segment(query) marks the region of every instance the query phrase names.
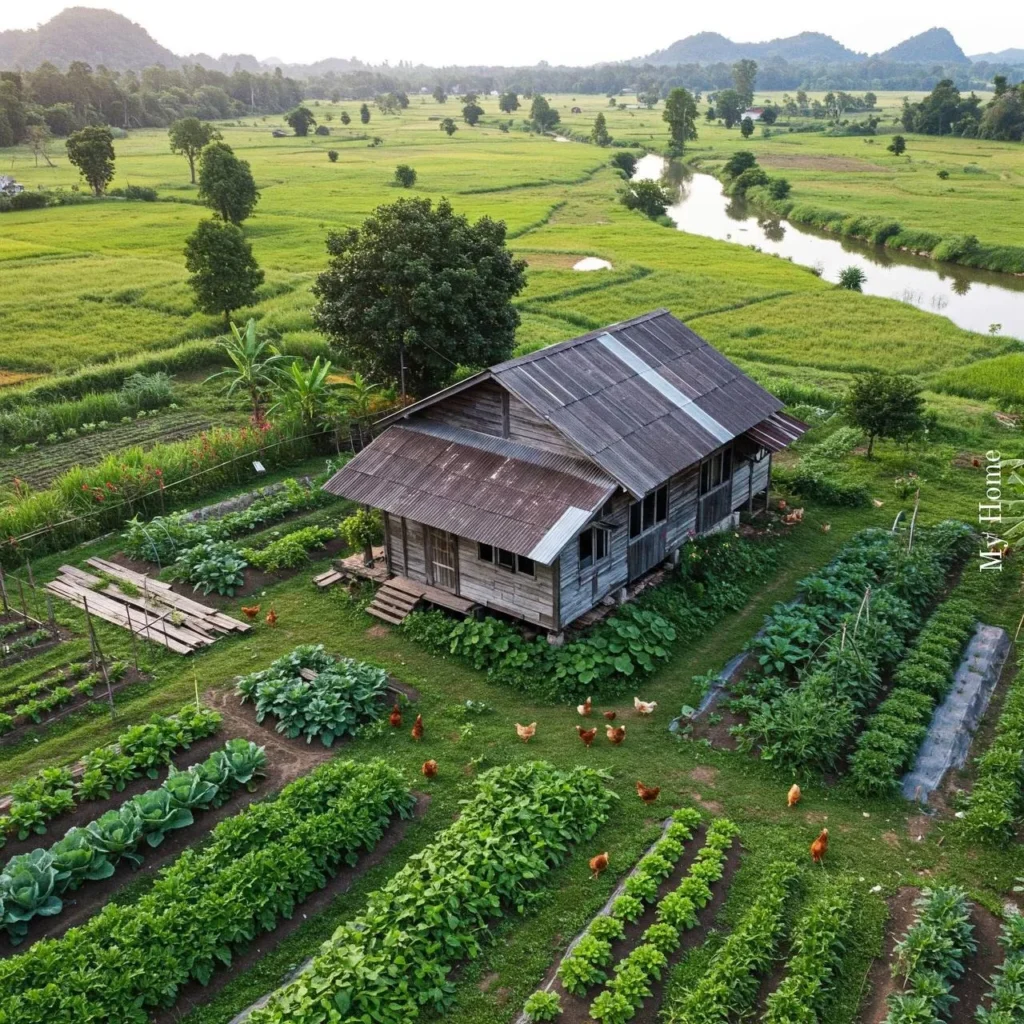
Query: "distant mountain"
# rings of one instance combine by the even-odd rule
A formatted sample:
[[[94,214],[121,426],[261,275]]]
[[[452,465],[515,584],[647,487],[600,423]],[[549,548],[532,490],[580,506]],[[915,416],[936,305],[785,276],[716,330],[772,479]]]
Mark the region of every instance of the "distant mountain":
[[[970,60],[974,62],[984,62],[998,64],[1024,65],[1024,49],[1020,48],[1011,48],[1000,51],[974,55],[970,56]]]
[[[735,61],[744,58],[763,60],[774,58],[800,62],[853,61],[864,59],[862,55],[847,48],[828,35],[815,32],[804,32],[794,36],[756,43],[737,43],[718,33],[702,32],[677,41],[665,49],[651,54],[643,60],[656,64],[694,63],[704,64]]]
[[[909,38],[888,50],[876,55],[877,59],[894,62],[911,63],[937,63],[941,64],[968,63],[969,59],[947,29],[935,27]]]
[[[180,63],[188,65],[199,65],[207,70],[218,71],[228,74],[232,73],[236,68],[253,73],[261,73],[267,70],[266,65],[251,54],[222,54],[219,58],[215,58],[208,54],[201,52],[184,56],[178,59]]]
[[[0,67],[34,68],[46,60],[64,69],[73,61],[84,61],[95,67],[101,64],[116,70],[137,69],[160,64],[176,68],[181,62],[171,51],[160,45],[139,25],[112,11],[82,7],[67,8],[36,30],[0,32]]]

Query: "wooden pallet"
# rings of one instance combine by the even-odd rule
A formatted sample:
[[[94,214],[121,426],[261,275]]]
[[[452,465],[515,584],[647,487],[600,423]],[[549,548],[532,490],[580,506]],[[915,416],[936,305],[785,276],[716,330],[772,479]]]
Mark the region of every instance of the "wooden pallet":
[[[141,594],[128,592],[116,584],[71,565],[61,566],[59,577],[46,584],[46,589],[80,608],[88,607],[89,613],[180,654],[189,654],[213,643],[220,636],[232,632],[248,632],[251,626],[174,592],[168,584],[98,558],[92,558],[86,563],[103,572],[105,576],[126,583],[132,591],[141,590]]]

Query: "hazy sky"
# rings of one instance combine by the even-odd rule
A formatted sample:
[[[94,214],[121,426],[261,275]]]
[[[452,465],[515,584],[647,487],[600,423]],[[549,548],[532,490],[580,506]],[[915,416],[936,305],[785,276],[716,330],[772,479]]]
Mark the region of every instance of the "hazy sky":
[[[541,60],[569,65],[638,57],[698,31],[716,31],[739,41],[758,41],[810,30],[828,33],[855,51],[877,52],[936,24],[948,28],[968,54],[1024,45],[1024,5],[1018,0],[987,0],[980,9],[958,0],[860,0],[854,4],[826,4],[801,0],[769,4],[761,0],[733,0],[729,5],[661,0],[633,4],[555,0],[517,0],[513,3],[437,4],[416,0],[336,3],[200,0],[112,0],[104,5],[142,24],[158,42],[177,53],[250,53],[262,59],[273,55],[288,63],[308,63],[322,58],[355,56],[370,62],[409,60],[427,64],[531,64]],[[0,8],[0,29],[34,27],[69,5],[67,0],[12,0]]]

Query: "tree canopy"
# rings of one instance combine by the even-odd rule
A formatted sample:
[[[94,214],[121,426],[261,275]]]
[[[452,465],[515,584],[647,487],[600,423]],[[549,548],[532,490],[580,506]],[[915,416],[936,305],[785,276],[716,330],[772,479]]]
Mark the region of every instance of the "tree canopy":
[[[87,126],[71,135],[66,142],[67,151],[70,162],[77,167],[96,196],[100,196],[114,176],[115,156],[111,130],[105,126]]]
[[[532,100],[530,117],[538,131],[549,131],[561,121],[558,111],[551,107],[544,95],[536,94]]]
[[[251,215],[260,197],[248,162],[237,158],[229,145],[221,141],[215,141],[206,146],[200,154],[199,179],[199,199],[218,213],[222,220],[237,225]]]
[[[305,106],[301,105],[286,114],[285,119],[286,123],[291,127],[297,136],[307,136],[310,128],[318,123],[311,110]]]
[[[668,124],[673,148],[682,153],[686,142],[694,140],[698,137],[696,124],[697,118],[697,106],[693,97],[686,88],[679,87],[671,90],[667,98],[662,117]]]
[[[725,89],[717,93],[715,99],[715,106],[718,117],[722,119],[726,128],[731,128],[739,119],[745,107],[737,91],[732,89]]]
[[[519,109],[520,105],[517,93],[514,91],[507,91],[500,96],[499,101],[499,107],[502,112],[510,114]]]
[[[849,420],[868,435],[868,458],[872,456],[875,438],[887,438],[899,441],[909,440],[924,428],[923,400],[920,396],[921,388],[914,379],[907,376],[874,371],[855,378],[847,397],[846,407]]]
[[[221,137],[211,124],[194,117],[186,117],[173,122],[168,131],[171,152],[186,156],[189,166],[191,183],[196,184],[195,161],[204,147],[212,141]]]
[[[314,283],[314,323],[340,350],[344,363],[371,378],[402,382],[402,362],[407,390],[420,397],[450,383],[458,366],[484,366],[510,357],[519,316],[510,300],[524,288],[526,262],[514,259],[505,244],[506,226],[485,216],[474,224],[454,213],[447,199],[434,206],[429,199],[412,198],[379,207],[357,228],[328,234],[329,265]]]
[[[596,116],[591,133],[591,141],[595,144],[602,147],[608,146],[612,140],[610,133],[608,132],[605,115],[600,112]]]
[[[475,101],[465,103],[463,110],[463,117],[466,123],[472,126],[477,124],[484,111]]]
[[[743,109],[749,108],[753,102],[754,91],[758,70],[757,62],[751,59],[741,59],[732,65],[732,76],[735,90]]]
[[[187,239],[185,251],[186,267],[190,274],[189,283],[194,290],[199,308],[208,314],[222,314],[227,325],[233,310],[254,304],[257,298],[257,289],[264,279],[264,273],[258,266],[250,246],[237,226],[221,221],[203,220]]]

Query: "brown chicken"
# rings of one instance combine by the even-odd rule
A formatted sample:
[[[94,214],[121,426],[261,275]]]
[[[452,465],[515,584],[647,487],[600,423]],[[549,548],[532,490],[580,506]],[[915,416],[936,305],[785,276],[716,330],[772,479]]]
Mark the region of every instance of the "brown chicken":
[[[614,745],[620,745],[624,740],[626,729],[626,725],[615,727],[610,725],[606,727],[606,734],[609,741]]]
[[[802,522],[804,515],[804,508],[796,508],[782,517],[782,522],[786,525],[794,525]]]
[[[617,716],[617,712],[613,710],[603,712],[603,716],[608,722],[614,721]]]
[[[242,606],[241,611],[248,621],[253,621],[259,614],[262,607],[258,604],[251,606]]]
[[[588,730],[583,729],[581,726],[576,726],[579,737],[586,747],[589,748],[595,739],[597,732],[597,728],[596,726]]]
[[[636,791],[639,798],[646,804],[653,803],[658,797],[660,793],[660,787],[646,787],[639,779],[636,784]]]
[[[827,828],[824,828],[814,842],[810,845],[810,850],[813,862],[817,864],[821,864],[828,849],[829,833]]]
[[[537,724],[535,721],[529,725],[525,726],[517,722],[516,725],[516,730],[519,737],[524,743],[526,743],[533,738],[536,732]]]
[[[437,774],[438,770],[438,763],[432,759],[423,763],[421,771],[425,778],[429,780],[434,778]]]
[[[600,876],[609,866],[609,854],[605,852],[592,857],[589,861],[589,866],[593,879],[597,880]]]
[[[411,735],[414,741],[418,741],[422,740],[424,733],[424,729],[422,715],[418,715],[411,730]]]
[[[789,790],[787,799],[788,807],[791,808],[795,806],[800,801],[802,794],[800,787],[795,782]]]
[[[588,717],[591,715],[592,707],[592,700],[589,696],[583,704],[577,706],[577,710],[580,716]]]
[[[279,619],[275,609],[272,607],[267,614],[265,618],[265,621],[268,626],[274,627]]]
[[[390,725],[394,728],[400,728],[402,724],[402,715],[398,703],[395,704],[389,716]]]

